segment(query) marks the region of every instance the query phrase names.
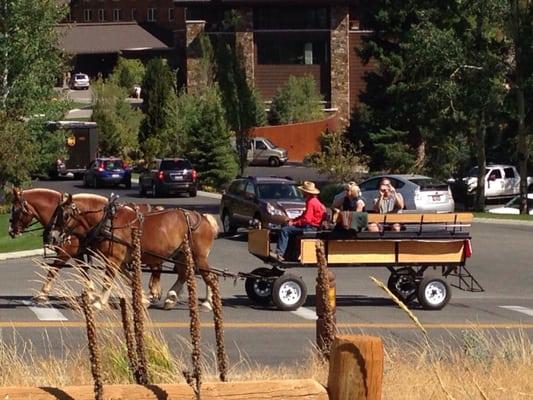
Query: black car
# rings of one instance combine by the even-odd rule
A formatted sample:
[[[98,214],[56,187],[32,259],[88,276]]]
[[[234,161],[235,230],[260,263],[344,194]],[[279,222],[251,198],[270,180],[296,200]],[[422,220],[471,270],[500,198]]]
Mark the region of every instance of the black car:
[[[224,232],[229,233],[235,232],[238,227],[248,227],[252,219],[260,221],[263,226],[273,229],[277,229],[289,218],[294,218],[302,214],[305,208],[305,201],[302,193],[295,182],[289,179],[274,177],[250,177],[237,179],[231,183],[227,191],[222,196],[220,209]]]
[[[197,196],[197,173],[190,162],[184,158],[164,158],[155,160],[139,175],[139,191],[140,195],[145,195],[149,190],[154,198],[163,194],[178,193],[188,193],[191,198]]]
[[[127,189],[131,188],[131,170],[120,158],[109,157],[105,158],[98,158],[91,162],[83,174],[83,183],[85,187],[91,186],[96,188],[105,185],[111,185],[116,186],[123,184]]]

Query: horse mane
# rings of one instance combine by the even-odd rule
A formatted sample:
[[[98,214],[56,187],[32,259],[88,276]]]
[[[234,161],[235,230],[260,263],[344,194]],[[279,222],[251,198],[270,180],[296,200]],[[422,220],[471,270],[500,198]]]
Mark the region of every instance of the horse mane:
[[[93,199],[95,200],[108,202],[108,199],[105,197],[100,195],[87,193],[77,193],[79,194],[75,194],[72,196],[73,200],[89,200]]]

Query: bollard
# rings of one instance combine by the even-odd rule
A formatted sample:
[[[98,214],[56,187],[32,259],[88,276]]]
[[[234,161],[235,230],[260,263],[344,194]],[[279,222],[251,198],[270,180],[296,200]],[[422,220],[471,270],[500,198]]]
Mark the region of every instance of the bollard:
[[[384,359],[383,345],[381,339],[375,336],[353,335],[336,336],[332,346],[327,388],[330,400],[381,400]]]
[[[336,329],[335,327],[336,321],[336,292],[335,275],[327,269],[327,262],[325,254],[323,241],[317,241],[316,246],[316,251],[318,267],[318,272],[316,288],[316,311],[317,315],[316,328],[316,334],[317,346],[325,358],[329,358],[331,345],[333,341]]]

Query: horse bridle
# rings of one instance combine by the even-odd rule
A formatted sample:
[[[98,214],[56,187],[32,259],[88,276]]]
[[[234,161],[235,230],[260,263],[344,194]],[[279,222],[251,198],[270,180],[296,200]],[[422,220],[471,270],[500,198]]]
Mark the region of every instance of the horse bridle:
[[[38,227],[33,229],[27,229],[39,223],[38,219],[37,221],[31,222],[32,220],[37,218],[38,215],[34,208],[24,198],[21,192],[18,196],[18,202],[20,205],[20,212],[28,216],[31,216],[30,222],[25,227],[21,222],[21,216],[18,216],[16,230],[15,234],[19,234],[31,232],[36,231],[43,229],[42,227]],[[11,210],[11,214],[9,220],[10,228],[13,224],[13,216],[15,213],[15,204],[12,204]]]

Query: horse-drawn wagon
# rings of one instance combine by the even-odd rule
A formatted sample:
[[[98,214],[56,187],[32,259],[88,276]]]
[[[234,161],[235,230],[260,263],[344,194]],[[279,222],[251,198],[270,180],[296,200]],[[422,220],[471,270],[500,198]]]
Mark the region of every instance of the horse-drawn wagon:
[[[246,292],[251,301],[258,304],[268,304],[271,300],[281,310],[294,310],[304,304],[307,294],[307,288],[303,280],[297,275],[285,271],[290,268],[315,266],[317,262],[316,243],[321,240],[324,244],[326,259],[329,267],[386,267],[390,272],[387,287],[406,304],[417,298],[422,308],[435,310],[443,308],[450,301],[451,291],[447,278],[452,277],[456,279],[454,286],[462,290],[475,291],[484,291],[466,267],[466,259],[472,254],[471,239],[469,230],[473,217],[471,213],[450,213],[448,214],[369,214],[364,216],[369,222],[384,226],[401,223],[402,228],[400,232],[384,230],[380,232],[359,231],[347,229],[324,230],[306,233],[293,237],[284,261],[280,262],[270,256],[274,233],[267,229],[251,229],[248,234],[248,251],[271,267],[258,268],[251,272],[245,283]],[[433,270],[440,273],[425,274]]]

